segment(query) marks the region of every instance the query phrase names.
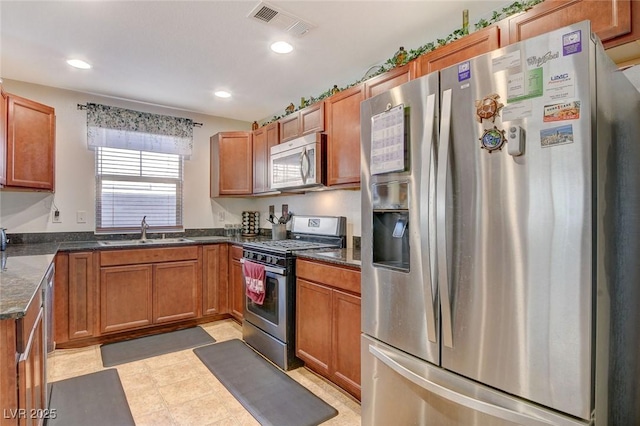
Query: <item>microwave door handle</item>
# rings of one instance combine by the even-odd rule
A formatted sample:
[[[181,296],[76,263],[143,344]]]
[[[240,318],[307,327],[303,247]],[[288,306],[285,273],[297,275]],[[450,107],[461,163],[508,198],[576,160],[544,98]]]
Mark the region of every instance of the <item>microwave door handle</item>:
[[[306,184],[307,179],[310,168],[309,156],[305,147],[301,148],[303,149],[300,159],[300,169],[302,181],[303,184]],[[305,173],[304,161],[305,163],[305,161],[305,157],[306,158],[307,168]]]

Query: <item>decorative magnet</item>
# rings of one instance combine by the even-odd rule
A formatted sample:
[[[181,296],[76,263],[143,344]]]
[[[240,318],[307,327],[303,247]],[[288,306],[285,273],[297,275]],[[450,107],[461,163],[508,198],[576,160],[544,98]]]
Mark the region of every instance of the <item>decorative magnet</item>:
[[[501,97],[496,93],[485,96],[482,100],[477,100],[475,101],[477,120],[481,123],[483,119],[486,120],[492,119],[490,120],[495,123],[495,118],[500,111],[504,105],[497,100]]]
[[[491,129],[485,129],[481,137],[479,138],[481,142],[481,148],[488,150],[489,154],[496,150],[501,150],[503,145],[506,141],[505,135],[505,131],[497,129],[495,126]]]

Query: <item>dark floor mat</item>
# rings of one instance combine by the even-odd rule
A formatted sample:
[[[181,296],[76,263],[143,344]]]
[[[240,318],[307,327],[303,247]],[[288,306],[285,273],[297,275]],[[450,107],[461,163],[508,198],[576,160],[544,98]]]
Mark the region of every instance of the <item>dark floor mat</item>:
[[[135,425],[127,400],[116,369],[109,369],[102,371],[59,381],[52,383],[47,426],[82,426],[86,425],[99,426],[111,426],[116,425],[120,426]]]
[[[260,356],[239,339],[232,340],[194,349],[196,355],[249,412],[264,426],[270,425],[279,426],[306,426],[317,425],[337,415],[338,411],[326,403],[286,374]]]
[[[110,367],[151,357],[210,344],[216,341],[205,331],[200,327],[193,327],[187,329],[164,333],[156,335],[143,337],[126,341],[101,345],[101,354],[104,367]]]

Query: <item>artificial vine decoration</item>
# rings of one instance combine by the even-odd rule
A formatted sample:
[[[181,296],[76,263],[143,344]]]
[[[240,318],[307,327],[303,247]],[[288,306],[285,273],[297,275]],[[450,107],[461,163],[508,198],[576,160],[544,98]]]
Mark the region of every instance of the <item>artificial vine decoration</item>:
[[[415,49],[409,50],[402,61],[398,61],[396,55],[388,59],[380,66],[376,72],[337,90],[341,91],[359,84],[364,81],[388,71],[396,67],[404,65],[424,54],[462,38],[469,34],[466,29],[461,28],[454,31],[446,37],[426,44]],[[480,19],[474,26],[476,31],[489,26],[505,18],[518,13],[527,11],[537,4],[544,2],[544,0],[526,0],[522,1],[517,1],[505,7],[500,11],[493,11],[490,19]],[[275,116],[269,121],[263,123],[262,126],[269,124],[282,118],[289,114],[314,104],[336,93],[336,85],[316,97],[310,96],[307,98],[302,98],[300,106],[282,116]]]

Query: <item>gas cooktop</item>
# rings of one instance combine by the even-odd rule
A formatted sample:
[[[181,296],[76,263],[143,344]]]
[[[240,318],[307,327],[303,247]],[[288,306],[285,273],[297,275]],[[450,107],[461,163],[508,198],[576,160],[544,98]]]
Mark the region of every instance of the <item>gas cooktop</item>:
[[[296,239],[287,239],[283,240],[273,240],[257,242],[248,242],[244,244],[244,248],[251,248],[267,250],[285,253],[297,250],[305,250],[325,248],[335,247],[339,247],[339,244],[333,244],[321,243],[310,241],[304,241]]]

